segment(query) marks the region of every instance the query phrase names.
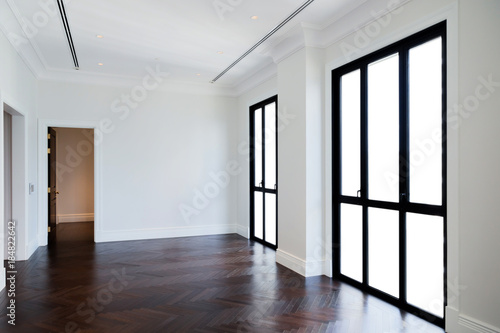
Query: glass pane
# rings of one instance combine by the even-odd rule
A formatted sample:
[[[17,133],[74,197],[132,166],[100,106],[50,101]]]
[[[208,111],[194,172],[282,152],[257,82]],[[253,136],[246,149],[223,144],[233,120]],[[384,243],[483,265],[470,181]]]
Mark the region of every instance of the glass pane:
[[[399,297],[399,212],[390,210],[369,208],[368,212],[369,230],[369,285],[393,296]]]
[[[442,73],[442,56],[441,37],[409,50],[409,101],[410,111],[409,115],[410,161],[410,201],[420,203],[441,205],[442,201]]]
[[[263,141],[262,130],[262,109],[257,109],[254,114],[254,121],[255,141],[254,143],[255,147],[254,151],[255,155],[254,163],[255,167],[255,186],[259,186],[263,179],[262,168],[262,145]]]
[[[265,240],[271,244],[276,245],[276,195],[267,193],[265,195]]]
[[[369,198],[374,200],[391,201],[395,202],[399,201],[399,57],[397,53],[371,64],[368,67],[368,156]]]
[[[254,236],[260,239],[263,239],[263,196],[262,192],[254,192]]]
[[[408,213],[407,216],[407,302],[440,317],[444,317],[444,262],[443,251],[444,245],[443,241],[444,237],[443,221],[442,217]]]
[[[276,102],[265,106],[265,187],[271,189],[275,188],[276,180]]]
[[[362,247],[362,207],[355,205],[341,204],[341,272],[342,274],[360,282],[362,282]]]
[[[356,70],[341,77],[341,178],[341,194],[349,196],[356,196],[357,192],[361,188],[360,183],[360,70]]]

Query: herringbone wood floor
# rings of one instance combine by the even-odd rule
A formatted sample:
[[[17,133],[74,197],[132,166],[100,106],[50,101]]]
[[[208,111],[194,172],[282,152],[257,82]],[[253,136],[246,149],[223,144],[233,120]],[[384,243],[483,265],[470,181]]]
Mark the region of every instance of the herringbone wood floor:
[[[6,316],[7,296],[5,290],[0,293],[0,332],[7,332],[206,332],[295,332],[388,333],[403,332],[442,333],[443,330],[351,287],[324,277],[305,278],[275,263],[275,252],[236,235],[215,236],[97,244],[82,242],[61,242],[54,249],[39,248],[29,261],[18,264],[16,327],[8,325]]]

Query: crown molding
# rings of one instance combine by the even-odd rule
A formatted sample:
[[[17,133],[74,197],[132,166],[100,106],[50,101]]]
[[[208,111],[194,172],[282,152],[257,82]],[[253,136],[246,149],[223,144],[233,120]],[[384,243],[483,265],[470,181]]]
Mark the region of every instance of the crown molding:
[[[284,34],[266,44],[261,45],[255,52],[269,58],[271,62],[264,63],[261,68],[256,68],[232,85],[217,83],[182,81],[167,78],[159,89],[177,92],[184,92],[188,91],[205,95],[238,96],[277,75],[277,64],[305,47],[326,48],[355,32],[378,20],[383,16],[403,6],[412,0],[353,0],[349,5],[325,23],[321,25],[305,22],[301,22],[287,28]],[[38,80],[52,82],[64,82],[132,87],[142,82],[143,77],[115,75],[72,70],[64,70],[49,68],[45,65],[34,41],[29,39],[22,28],[21,17],[16,11],[16,7],[11,0],[0,2],[0,29],[16,50],[20,57]]]

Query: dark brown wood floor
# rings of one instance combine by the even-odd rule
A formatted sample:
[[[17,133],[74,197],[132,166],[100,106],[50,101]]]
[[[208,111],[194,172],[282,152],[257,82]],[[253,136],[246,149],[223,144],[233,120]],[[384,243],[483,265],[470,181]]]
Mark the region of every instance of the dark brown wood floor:
[[[5,290],[0,293],[0,332],[245,332],[358,332],[383,333],[408,332],[442,333],[443,330],[349,286],[324,277],[305,278],[275,263],[275,252],[236,235],[215,236],[97,244],[86,242],[62,242],[49,250],[45,247],[39,248],[28,262],[18,263],[16,327],[9,326],[5,315],[7,298]]]
[[[74,242],[94,242],[94,222],[73,222],[71,223],[61,223],[57,225],[57,243]]]

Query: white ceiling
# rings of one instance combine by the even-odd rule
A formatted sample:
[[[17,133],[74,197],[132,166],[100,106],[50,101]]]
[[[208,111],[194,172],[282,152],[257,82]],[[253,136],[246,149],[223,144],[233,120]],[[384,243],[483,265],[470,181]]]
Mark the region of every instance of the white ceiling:
[[[157,67],[168,74],[171,82],[203,84],[210,85],[210,81],[300,6],[305,0],[65,0],[66,10],[80,67],[79,71],[75,70],[55,0],[0,0],[0,27],[38,78],[43,79],[77,81],[84,78],[97,80],[115,79],[140,79],[145,75],[147,66]],[[214,84],[226,87],[235,87],[258,71],[274,62],[269,50],[299,25],[321,30],[368,0],[316,0],[256,50]],[[225,11],[216,9],[216,4],[224,6]],[[254,15],[258,16],[257,20],[250,19]]]

